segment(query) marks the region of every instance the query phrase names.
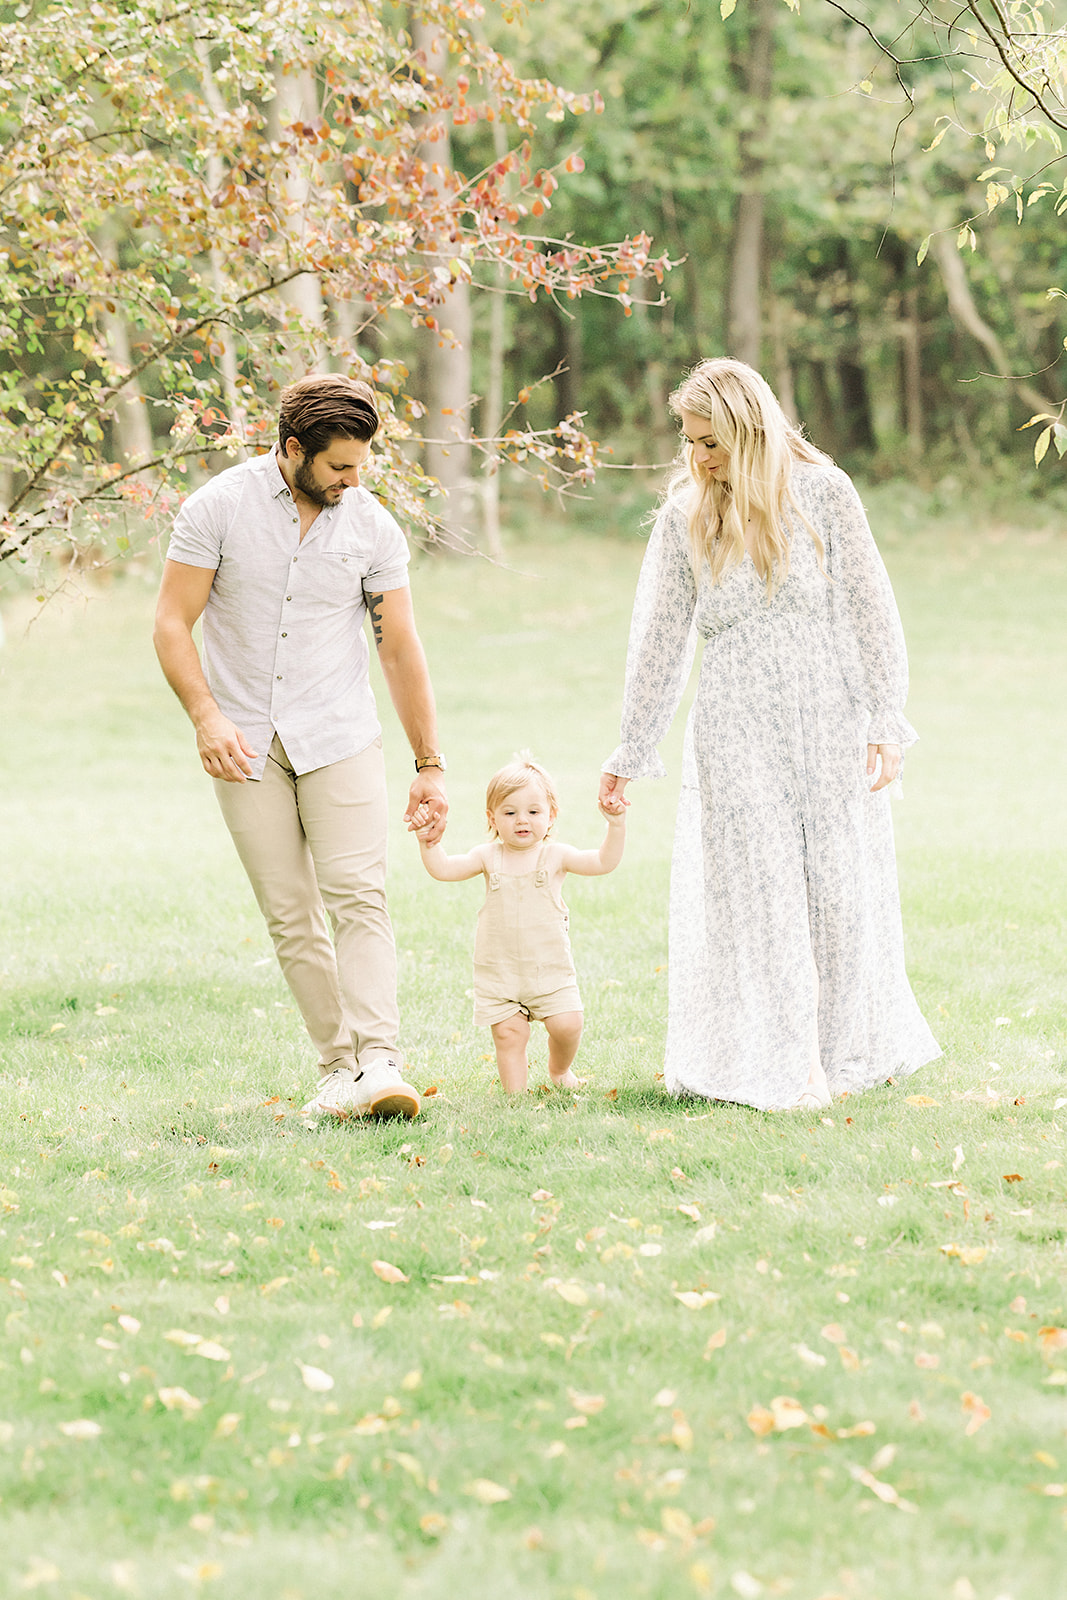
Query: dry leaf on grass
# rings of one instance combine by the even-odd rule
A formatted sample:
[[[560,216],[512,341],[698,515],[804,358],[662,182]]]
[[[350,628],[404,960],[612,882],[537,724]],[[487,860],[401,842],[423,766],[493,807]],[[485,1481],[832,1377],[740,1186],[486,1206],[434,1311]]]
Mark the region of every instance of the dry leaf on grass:
[[[186,1415],[192,1415],[202,1409],[204,1403],[180,1386],[161,1387],[158,1392],[158,1398],[167,1410],[180,1410]]]
[[[682,1305],[691,1310],[700,1310],[721,1298],[720,1294],[710,1291],[674,1291],[674,1296]]]
[[[589,1299],[588,1293],[579,1283],[554,1281],[545,1286],[553,1288],[558,1295],[569,1304],[577,1306],[583,1306],[587,1304]]]
[[[1067,1329],[1053,1326],[1044,1326],[1038,1329],[1038,1335],[1044,1355],[1052,1355],[1067,1348]]]
[[[606,1401],[604,1395],[584,1394],[569,1388],[567,1392],[570,1403],[575,1410],[586,1416],[596,1415],[605,1408]]]
[[[313,1392],[324,1393],[332,1389],[335,1381],[333,1377],[318,1367],[305,1364],[298,1359],[296,1363],[300,1371],[304,1385]]]
[[[433,1511],[423,1515],[420,1519],[419,1525],[422,1532],[428,1537],[439,1538],[447,1531],[449,1526],[448,1519],[439,1512]]]
[[[836,1345],[843,1345],[847,1340],[847,1333],[839,1323],[828,1323],[820,1331],[821,1337]]]
[[[714,1352],[724,1347],[727,1339],[727,1332],[725,1327],[721,1327],[709,1336],[703,1354],[703,1360],[709,1360]]]
[[[373,1272],[384,1282],[395,1285],[409,1282],[409,1278],[396,1266],[383,1260],[374,1260],[371,1264]]]
[[[486,1506],[510,1500],[512,1496],[510,1490],[492,1480],[485,1478],[477,1478],[466,1483],[463,1487],[463,1492]]]
[[[97,1422],[87,1419],[80,1419],[59,1424],[59,1431],[69,1438],[82,1441],[98,1438],[102,1433],[104,1428]]]
[[[824,1367],[827,1363],[827,1357],[813,1351],[803,1342],[794,1347],[796,1353],[805,1364],[816,1367]]]
[[[990,1409],[982,1400],[980,1396],[970,1391],[964,1391],[961,1396],[961,1401],[964,1412],[968,1414],[969,1420],[964,1433],[968,1436],[972,1436],[990,1419],[992,1414]]]
[[[919,1509],[914,1503],[901,1498],[893,1486],[879,1479],[870,1471],[853,1464],[848,1468],[853,1479],[870,1490],[883,1503],[895,1506],[902,1511],[912,1513]]]
[[[905,1096],[906,1103],[914,1106],[921,1107],[938,1107],[940,1103],[931,1097],[926,1095],[918,1095]]]

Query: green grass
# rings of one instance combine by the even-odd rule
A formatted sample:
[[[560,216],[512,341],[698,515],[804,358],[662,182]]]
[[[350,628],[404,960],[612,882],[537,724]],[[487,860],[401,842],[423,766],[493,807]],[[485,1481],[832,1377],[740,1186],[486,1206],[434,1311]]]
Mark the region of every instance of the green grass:
[[[568,886],[587,1015],[580,1095],[502,1097],[487,1036],[471,1027],[469,954],[479,887],[432,884],[398,822],[390,871],[412,1079],[439,1088],[413,1126],[306,1126],[298,1115],[313,1062],[178,708],[158,676],[147,638],[153,579],[134,573],[92,601],[45,609],[26,634],[27,598],[10,603],[0,667],[0,1108],[0,1306],[0,1594],[65,1597],[317,1597],[361,1593],[417,1600],[595,1600],[789,1594],[796,1600],[1053,1600],[1064,1591],[1067,1460],[1067,1358],[1040,1329],[1067,1326],[1067,1165],[1056,1101],[1066,1095],[1063,837],[1066,544],[1053,535],[917,518],[885,489],[873,497],[911,641],[917,746],[896,814],[911,975],[947,1054],[900,1091],[881,1090],[810,1120],[667,1100],[657,1085],[665,1014],[666,892],[675,781],[634,788],[628,854],[617,874]],[[484,780],[516,747],[531,746],[561,782],[561,836],[582,846],[597,841],[596,769],[615,739],[627,618],[640,544],[550,530],[511,546],[509,571],[469,562],[419,565],[414,581],[451,764],[452,849],[482,837]],[[389,721],[393,808],[399,820],[410,760]],[[764,1433],[780,1396],[795,1398],[807,1420]],[[390,1286],[371,1270],[380,1258],[410,1280]],[[210,1342],[203,1353],[166,1337],[178,1329]],[[882,1501],[870,1483],[888,1484],[913,1510]],[[333,1388],[308,1388],[303,1368],[328,1372]],[[83,1439],[62,1430],[80,1420],[103,1430]],[[665,755],[677,775],[680,726]],[[677,1294],[717,1295],[690,1309]]]

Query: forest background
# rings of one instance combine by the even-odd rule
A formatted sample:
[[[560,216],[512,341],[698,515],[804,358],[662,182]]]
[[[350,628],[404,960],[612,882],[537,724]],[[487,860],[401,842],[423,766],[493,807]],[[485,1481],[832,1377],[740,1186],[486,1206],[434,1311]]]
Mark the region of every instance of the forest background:
[[[1064,40],[1048,5],[978,0],[962,11],[867,0],[852,13],[828,0],[793,13],[778,0],[633,6],[614,0],[529,5],[264,3],[96,0],[90,5],[29,1],[0,7],[0,254],[0,565],[25,566],[33,550],[74,541],[94,563],[122,553],[201,476],[267,443],[280,385],[305,369],[336,368],[370,376],[389,410],[377,489],[416,531],[499,546],[500,461],[570,490],[585,486],[597,465],[662,464],[674,451],[665,398],[678,375],[699,356],[727,351],[763,368],[787,407],[844,466],[868,479],[907,476],[952,497],[964,480],[1032,491],[1031,444],[1067,446],[1060,415],[1064,264],[1059,143]]]

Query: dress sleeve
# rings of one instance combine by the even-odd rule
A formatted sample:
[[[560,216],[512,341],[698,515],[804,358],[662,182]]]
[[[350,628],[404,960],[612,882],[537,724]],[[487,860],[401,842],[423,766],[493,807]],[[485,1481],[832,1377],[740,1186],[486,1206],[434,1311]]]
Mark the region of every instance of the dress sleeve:
[[[919,738],[902,711],[908,694],[908,665],[903,631],[890,580],[872,534],[858,493],[846,474],[834,470],[827,489],[826,514],[822,530],[826,541],[834,635],[839,659],[856,701],[867,708],[870,718],[867,743],[894,743],[907,748]]]
[[[693,626],[696,590],[690,558],[686,517],[678,507],[665,506],[657,518],[640,572],[632,618],[626,667],[620,744],[601,769],[625,778],[661,777],[666,774],[656,749],[672,722],[690,672],[696,641]]]

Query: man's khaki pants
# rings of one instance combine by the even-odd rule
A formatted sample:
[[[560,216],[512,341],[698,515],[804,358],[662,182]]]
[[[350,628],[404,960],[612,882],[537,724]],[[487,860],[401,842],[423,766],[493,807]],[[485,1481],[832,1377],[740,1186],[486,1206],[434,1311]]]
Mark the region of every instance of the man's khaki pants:
[[[399,1026],[395,945],[385,900],[387,810],[384,764],[380,738],[356,756],[297,777],[276,734],[261,781],[240,784],[213,780],[220,807],[265,918],[283,974],[300,1009],[324,1073],[380,1054],[396,1054]],[[327,929],[327,913],[333,930],[333,943]]]

